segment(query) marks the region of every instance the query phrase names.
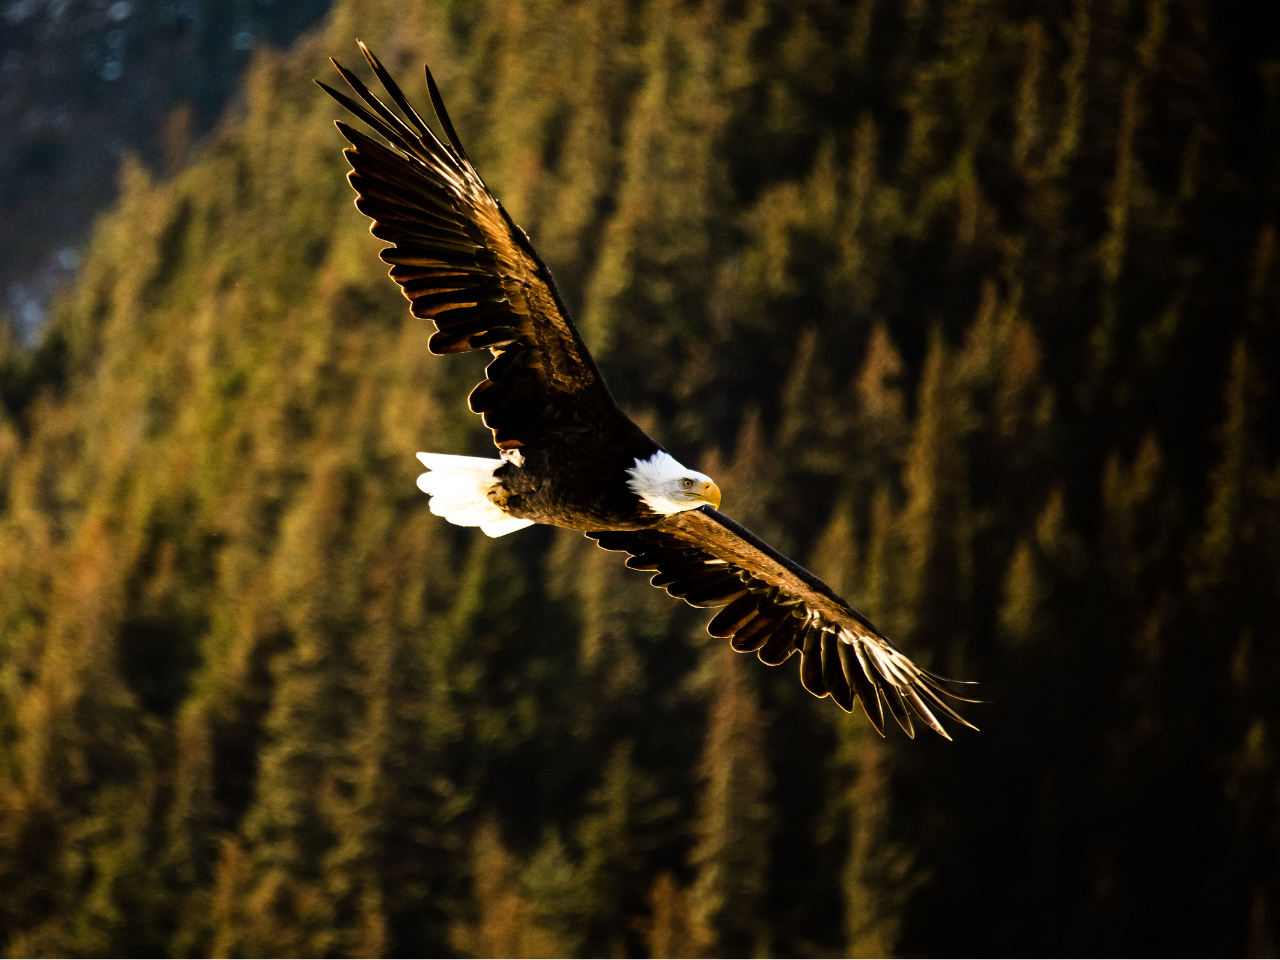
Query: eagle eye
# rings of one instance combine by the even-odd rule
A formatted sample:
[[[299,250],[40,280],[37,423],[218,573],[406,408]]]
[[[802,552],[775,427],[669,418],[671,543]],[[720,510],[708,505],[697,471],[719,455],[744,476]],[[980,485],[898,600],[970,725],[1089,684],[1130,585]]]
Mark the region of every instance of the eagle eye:
[[[686,478],[681,481],[682,486],[687,489],[693,487],[693,479]]]

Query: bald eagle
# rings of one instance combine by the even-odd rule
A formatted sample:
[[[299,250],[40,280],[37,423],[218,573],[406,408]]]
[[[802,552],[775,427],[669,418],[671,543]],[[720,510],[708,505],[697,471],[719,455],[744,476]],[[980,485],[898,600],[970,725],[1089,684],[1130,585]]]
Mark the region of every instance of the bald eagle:
[[[856,699],[882,736],[886,711],[913,737],[912,713],[949,740],[938,713],[971,728],[942,698],[963,699],[899,651],[878,628],[812,574],[718,511],[722,494],[713,479],[682,464],[622,413],[573,323],[549,271],[527,237],[484,184],[459,140],[428,68],[427,89],[446,144],[434,134],[370,50],[359,47],[398,114],[335,60],[334,65],[360,102],[320,82],[326,92],[383,138],[381,142],[339,121],[358,209],[373,220],[372,234],[392,245],[380,253],[418,318],[430,318],[437,328],[428,345],[435,355],[488,349],[493,357],[467,403],[493,433],[498,459],[418,453],[427,470],[417,480],[434,514],[497,538],[537,522],[582,531],[606,550],[626,552],[628,568],[654,572],[651,583],[697,607],[720,608],[707,629],[740,652],[755,652],[764,663],[775,666],[800,653],[800,682],[813,696],[830,698],[849,713]]]

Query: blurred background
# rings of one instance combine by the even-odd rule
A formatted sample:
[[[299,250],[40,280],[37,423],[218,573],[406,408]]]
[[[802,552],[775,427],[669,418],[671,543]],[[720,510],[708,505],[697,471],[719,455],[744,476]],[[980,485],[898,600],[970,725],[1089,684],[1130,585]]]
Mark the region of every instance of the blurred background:
[[[9,955],[512,956],[1276,955],[1280,924],[1280,7],[1202,0],[17,0],[0,8],[0,943]],[[363,72],[354,38],[366,40],[421,104],[430,61],[470,156],[548,262],[620,402],[680,459],[718,478],[728,512],[824,577],[926,667],[982,684],[956,741],[888,735],[801,690],[794,660],[772,669],[705,636],[707,614],[674,601],[577,534],[538,527],[494,541],[431,516],[414,486],[416,450],[491,455],[486,431],[464,405],[484,358],[429,356],[430,324],[410,317],[347,186],[334,105],[312,83],[332,55]]]

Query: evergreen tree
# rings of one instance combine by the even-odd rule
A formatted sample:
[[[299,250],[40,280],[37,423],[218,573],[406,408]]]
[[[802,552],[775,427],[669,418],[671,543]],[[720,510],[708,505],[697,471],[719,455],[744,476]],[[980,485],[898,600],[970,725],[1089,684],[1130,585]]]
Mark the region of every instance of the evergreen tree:
[[[692,862],[697,874],[688,896],[693,942],[686,946],[696,955],[769,953],[768,930],[760,913],[766,889],[771,811],[767,796],[772,784],[768,762],[763,753],[765,722],[736,654],[724,649],[715,658],[714,692],[700,772],[702,784]]]

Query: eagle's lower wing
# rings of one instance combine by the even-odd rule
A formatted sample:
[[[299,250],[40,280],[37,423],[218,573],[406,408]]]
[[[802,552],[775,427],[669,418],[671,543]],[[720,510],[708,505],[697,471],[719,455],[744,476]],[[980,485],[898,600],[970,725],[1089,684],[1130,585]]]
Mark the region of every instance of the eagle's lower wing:
[[[375,221],[370,232],[394,245],[381,252],[417,317],[433,319],[438,331],[428,343],[432,353],[445,354],[489,348],[495,358],[468,400],[472,411],[482,414],[500,450],[539,445],[625,421],[566,311],[549,272],[526,237],[486,187],[460,144],[429,71],[426,76],[434,110],[449,144],[443,144],[423,121],[376,58],[361,43],[360,48],[400,114],[385,106],[356,76],[334,63],[363,104],[321,83],[321,87],[385,139],[385,145],[339,121],[337,126],[352,146],[344,151],[353,169],[348,178],[358,194],[356,207]]]
[[[656,572],[651,583],[697,607],[723,607],[707,627],[712,636],[727,638],[738,652],[756,652],[765,664],[779,665],[797,651],[801,653],[800,682],[816,697],[830,696],[847,712],[859,698],[871,723],[883,735],[885,706],[908,736],[914,736],[912,711],[941,736],[950,738],[934,714],[938,713],[973,728],[942,699],[942,695],[963,700],[944,686],[941,678],[919,667],[903,654],[868,620],[855,611],[818,578],[764,543],[739,524],[708,506],[671,516],[649,530],[593,532],[586,534],[606,549],[628,551],[627,567]]]

